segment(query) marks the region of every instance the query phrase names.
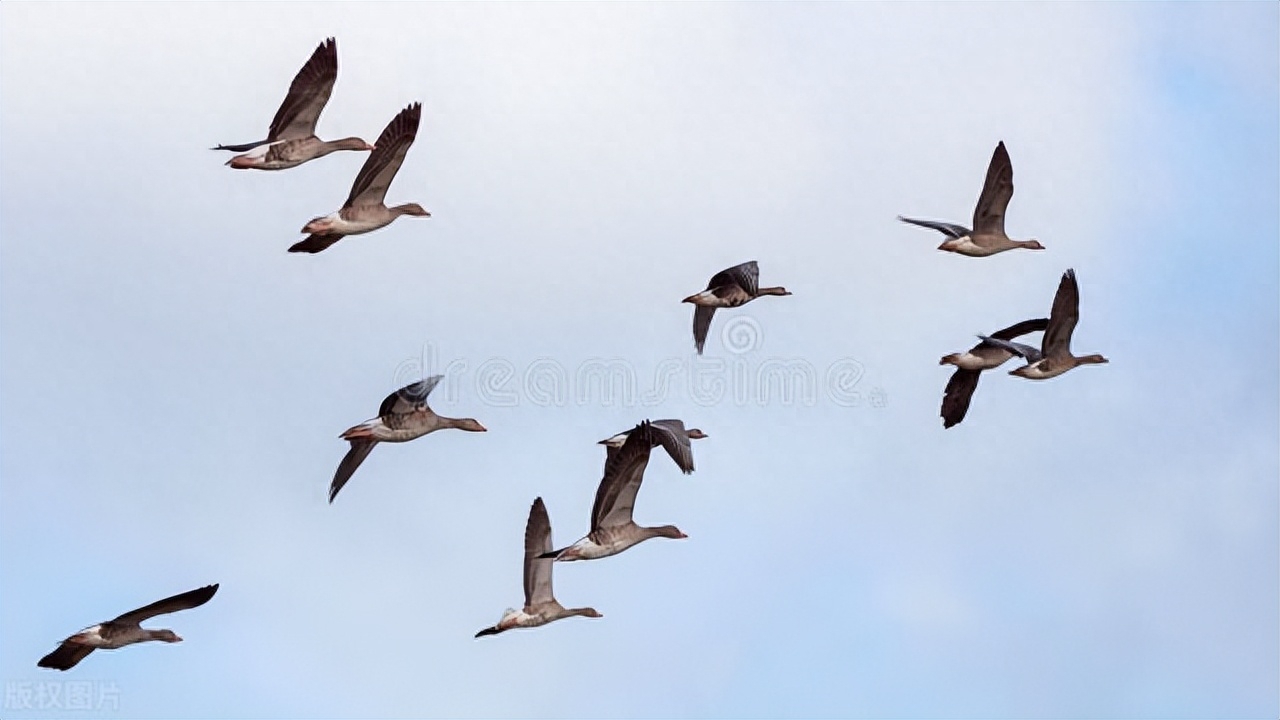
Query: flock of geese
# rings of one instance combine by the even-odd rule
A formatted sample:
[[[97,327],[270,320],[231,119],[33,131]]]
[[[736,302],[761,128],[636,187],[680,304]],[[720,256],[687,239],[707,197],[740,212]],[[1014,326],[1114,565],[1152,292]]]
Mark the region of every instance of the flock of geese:
[[[341,209],[309,221],[301,230],[309,236],[289,248],[290,252],[319,253],[346,236],[364,234],[388,225],[401,215],[430,217],[418,203],[385,206],[385,194],[415,138],[421,115],[421,103],[413,103],[395,116],[372,145],[355,136],[326,142],[315,135],[316,123],[331,94],[337,75],[337,50],[334,38],[321,43],[294,79],[263,141],[213,148],[239,153],[226,164],[235,169],[284,170],[341,150],[370,151]],[[506,610],[496,624],[479,631],[476,638],[517,628],[534,627],[571,616],[602,617],[594,608],[564,608],[551,591],[553,563],[608,558],[654,537],[681,539],[687,536],[673,525],[647,527],[634,523],[633,508],[652,451],[660,445],[685,475],[694,472],[691,440],[708,437],[700,429],[687,429],[681,420],[669,419],[644,422],[602,441],[607,453],[603,477],[597,488],[587,535],[558,551],[552,544],[549,515],[541,496],[530,507],[525,533],[523,608]],[[946,385],[941,413],[946,429],[964,419],[981,373],[996,368],[1017,355],[1026,363],[1009,374],[1032,380],[1050,379],[1081,365],[1108,362],[1100,355],[1074,356],[1069,345],[1078,317],[1079,291],[1074,270],[1068,269],[1061,278],[1048,318],[1025,320],[985,336],[966,352],[947,354],[940,362],[957,368]],[[376,417],[346,430],[340,437],[351,444],[329,485],[330,504],[378,442],[406,442],[445,428],[484,433],[486,428],[473,418],[445,418],[432,411],[426,399],[442,378],[437,375],[401,388],[384,399]],[[985,257],[1013,249],[1044,249],[1037,240],[1015,241],[1004,232],[1004,216],[1013,192],[1011,160],[1002,141],[995,149],[973,216],[973,227],[898,216],[901,221],[941,232],[947,238],[938,249],[972,257]],[[197,607],[210,601],[220,586],[213,584],[163,599],[73,634],[37,663],[41,667],[67,671],[96,649],[116,649],[145,641],[178,642],[182,639],[170,629],[143,629],[140,623],[156,616]],[[705,289],[682,300],[694,305],[693,330],[695,350],[702,355],[715,310],[738,307],[760,297],[791,295],[784,287],[760,287],[758,264],[752,260],[715,273]],[[1014,341],[1033,332],[1044,332],[1039,348]]]

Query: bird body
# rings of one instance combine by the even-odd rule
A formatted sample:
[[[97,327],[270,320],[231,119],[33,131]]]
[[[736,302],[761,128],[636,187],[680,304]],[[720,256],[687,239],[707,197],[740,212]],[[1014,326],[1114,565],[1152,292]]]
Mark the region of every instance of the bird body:
[[[541,557],[564,561],[597,559],[617,554],[650,538],[659,537],[682,539],[688,537],[675,526],[644,527],[635,524],[632,514],[637,495],[652,449],[663,442],[662,436],[670,434],[656,429],[646,420],[631,430],[622,446],[610,453],[593,505],[591,530],[586,537],[563,549],[544,553]]]
[[[291,168],[339,150],[369,151],[375,148],[358,137],[349,137],[331,141],[320,140],[314,133],[321,112],[329,100],[337,75],[337,61],[336,40],[329,38],[318,46],[311,57],[295,77],[283,102],[272,121],[267,139],[256,142],[233,145],[219,145],[212,149],[244,153],[233,158],[225,164],[235,169],[280,170]]]
[[[141,628],[140,623],[158,615],[171,613],[200,606],[208,602],[218,590],[219,585],[215,584],[176,595],[123,614],[114,619],[84,629],[66,638],[56,649],[45,656],[38,662],[37,666],[65,671],[73,667],[96,649],[118,649],[134,644],[150,641],[158,641],[172,643],[181,642],[182,638],[171,630]]]
[[[974,211],[972,229],[958,224],[897,216],[900,221],[936,230],[948,237],[937,249],[971,257],[985,257],[1016,248],[1044,249],[1040,243],[1033,239],[1024,241],[1014,240],[1008,237],[1004,228],[1004,216],[1013,193],[1013,170],[1007,150],[1001,140],[995,150],[989,165],[985,182]]]
[[[401,388],[384,399],[377,417],[347,429],[339,437],[349,442],[351,447],[338,466],[330,486],[329,502],[331,502],[378,442],[402,443],[410,441],[441,429],[459,429],[474,432],[486,432],[485,428],[476,420],[469,418],[450,418],[437,415],[427,404],[427,397],[443,376],[437,375]]]
[[[541,497],[533,502],[526,525],[525,538],[524,571],[525,605],[521,610],[507,608],[498,623],[477,633],[475,637],[498,634],[510,629],[536,627],[564,618],[578,616],[598,618],[603,616],[593,608],[565,608],[554,597],[552,586],[553,559],[543,556],[552,549],[551,529],[549,517]]]
[[[704,291],[686,297],[682,302],[695,304],[693,331],[697,354],[702,354],[712,319],[717,308],[735,308],[762,296],[785,296],[793,294],[782,287],[770,287],[760,288],[758,284],[759,269],[756,261],[750,261],[721,271],[713,276]]]
[[[984,338],[979,344],[962,353],[954,353],[941,357],[940,365],[953,365],[957,368],[949,380],[945,389],[941,412],[945,428],[953,427],[964,419],[976,388],[981,372],[996,368],[1014,356],[1013,351]],[[1048,319],[1035,319],[1021,322],[993,333],[992,338],[1007,340],[1032,332],[1043,330],[1048,326]]]
[[[367,233],[386,226],[402,215],[430,218],[430,213],[417,203],[409,203],[388,207],[384,203],[386,193],[416,136],[421,116],[421,103],[413,103],[400,112],[387,126],[379,137],[375,148],[358,173],[346,202],[339,210],[311,220],[300,230],[310,236],[290,247],[288,252],[319,253],[346,236]]]
[[[682,421],[677,419],[665,419],[650,422],[652,447],[662,446],[684,474],[692,473],[694,469],[690,440],[707,438],[704,432],[696,428],[686,430]],[[608,448],[606,466],[608,462],[625,443],[631,431],[625,431],[598,442]]]
[[[1043,336],[1040,349],[1000,338],[980,336],[984,341],[1002,348],[1025,359],[1027,364],[1008,373],[1031,380],[1043,380],[1059,376],[1076,367],[1089,364],[1108,364],[1108,359],[1099,354],[1080,356],[1073,355],[1070,349],[1071,338],[1079,317],[1079,293],[1077,280],[1073,269],[1068,269],[1063,275],[1054,299],[1049,320]]]

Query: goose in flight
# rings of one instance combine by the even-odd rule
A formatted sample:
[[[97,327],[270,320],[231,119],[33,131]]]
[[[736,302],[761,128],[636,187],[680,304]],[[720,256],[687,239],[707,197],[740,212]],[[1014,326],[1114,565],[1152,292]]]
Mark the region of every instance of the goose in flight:
[[[694,471],[691,445],[689,441],[693,439],[702,439],[708,437],[704,432],[696,428],[686,430],[682,421],[675,419],[665,419],[650,422],[655,442],[654,448],[660,443],[685,475]],[[607,459],[613,457],[618,449],[622,447],[629,435],[629,431],[625,431],[598,442],[607,447]]]
[[[579,616],[598,618],[603,616],[593,608],[565,608],[553,597],[552,576],[554,559],[541,557],[552,550],[551,526],[543,500],[539,496],[531,506],[525,532],[525,547],[523,572],[525,598],[523,610],[507,609],[497,624],[479,631],[475,637],[494,635],[513,628],[535,627],[568,617]]]
[[[656,537],[682,539],[688,537],[675,526],[646,527],[637,525],[632,519],[633,509],[652,448],[662,443],[661,431],[656,430],[646,420],[629,432],[627,440],[609,458],[594,501],[590,533],[572,545],[557,551],[544,552],[539,558],[553,558],[557,561],[591,560],[615,555],[645,540]]]
[[[995,150],[987,172],[985,183],[974,210],[972,230],[960,225],[942,222],[916,219],[898,216],[899,221],[937,230],[948,237],[938,249],[972,257],[984,257],[1015,248],[1044,249],[1042,245],[1034,239],[1023,241],[1012,240],[1006,234],[1004,228],[1004,216],[1013,192],[1013,170],[1007,151],[1002,140]]]
[[[430,213],[417,203],[409,203],[388,207],[384,203],[385,195],[416,136],[421,117],[421,103],[413,103],[398,114],[388,125],[379,137],[375,148],[362,167],[342,208],[334,213],[312,219],[300,231],[311,235],[289,247],[289,252],[319,253],[346,236],[366,233],[386,226],[402,215],[430,218]]]
[[[1013,352],[1003,347],[984,341],[963,353],[952,353],[942,357],[940,365],[953,365],[957,368],[947,383],[942,404],[941,415],[944,421],[944,428],[949,428],[961,422],[965,416],[978,383],[981,372],[996,368],[1014,356]],[[1045,330],[1049,321],[1042,318],[1024,321],[998,331],[989,336],[993,339],[1010,340],[1025,334]]]
[[[182,638],[169,629],[143,629],[140,623],[156,616],[198,607],[208,602],[220,587],[217,583],[170,597],[120,615],[114,619],[87,628],[67,638],[55,650],[40,659],[37,666],[65,671],[73,667],[96,649],[117,649],[133,644],[150,641],[160,641],[170,643],[182,642]]]
[[[474,419],[458,419],[439,416],[427,406],[427,397],[443,376],[437,375],[404,387],[389,395],[381,404],[377,417],[346,430],[340,437],[350,442],[350,449],[341,461],[332,481],[328,500],[331,504],[335,497],[378,442],[407,442],[440,429],[453,428],[474,432],[485,432],[486,428]]]
[[[1012,370],[1009,374],[1033,380],[1040,380],[1056,377],[1080,365],[1109,363],[1107,359],[1099,354],[1076,356],[1071,353],[1070,346],[1071,337],[1078,320],[1079,291],[1074,269],[1068,269],[1062,277],[1054,299],[1048,324],[1044,332],[1040,349],[1003,339],[979,336],[985,341],[1007,350],[1026,359],[1028,365]]]
[[[321,141],[314,133],[319,116],[329,99],[337,76],[337,54],[335,38],[329,38],[319,45],[311,57],[295,77],[284,100],[270,124],[267,140],[235,145],[219,145],[212,149],[246,153],[232,158],[226,164],[235,169],[281,170],[294,167],[338,150],[370,151],[375,148],[357,136],[330,141]]]
[[[761,296],[785,296],[793,294],[782,287],[771,287],[759,288],[758,283],[759,269],[756,261],[750,261],[721,271],[713,276],[704,291],[685,298],[682,302],[695,304],[693,327],[696,351],[700,356],[703,351],[713,315],[717,308],[732,308],[741,306]]]

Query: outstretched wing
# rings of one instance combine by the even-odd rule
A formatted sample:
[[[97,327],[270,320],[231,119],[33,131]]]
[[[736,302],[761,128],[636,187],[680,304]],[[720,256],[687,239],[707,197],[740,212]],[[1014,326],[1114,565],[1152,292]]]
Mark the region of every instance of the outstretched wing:
[[[633,508],[654,441],[649,424],[646,420],[631,431],[626,442],[612,456],[607,463],[604,476],[598,488],[592,512],[592,533],[603,527],[613,527],[630,524]]]
[[[728,285],[736,285],[744,290],[750,297],[757,296],[759,271],[757,261],[749,261],[726,269],[714,275],[708,284],[707,291]]]
[[[694,472],[694,465],[691,444],[687,431],[682,421],[677,419],[666,419],[650,422],[654,437],[663,447],[683,473],[688,474]]]
[[[991,334],[990,337],[994,339],[1007,340],[1011,340],[1022,335],[1033,332],[1045,330],[1048,325],[1048,319],[1041,318],[1039,319],[1026,320],[1015,324]]]
[[[1073,269],[1068,269],[1062,277],[1053,302],[1048,326],[1043,337],[1042,346],[1044,355],[1049,356],[1070,355],[1070,340],[1078,320],[1078,285]]]
[[[701,355],[704,349],[709,330],[716,308],[696,304],[695,308],[693,322],[693,330],[696,352]]]
[[[414,141],[420,122],[421,104],[415,102],[400,112],[386,127],[375,143],[375,148],[367,159],[359,172],[344,207],[383,204],[387,189],[398,171],[410,146]]]
[[[974,231],[979,234],[1004,234],[1004,215],[1013,193],[1013,174],[1011,162],[1002,140],[995,150],[988,169],[983,189],[976,204],[973,219]]]
[[[403,414],[416,411],[426,406],[427,397],[438,384],[444,375],[436,375],[406,386],[396,391],[385,398],[378,411],[379,417],[385,418],[392,415]]]
[[[910,218],[899,215],[897,219],[902,222],[936,230],[944,234],[953,239],[957,239],[972,235],[971,231],[966,227],[950,223]]]
[[[345,236],[341,234],[334,233],[332,234],[313,234],[291,246],[287,251],[293,253],[298,252],[314,254],[321,252],[340,240]]]
[[[138,624],[152,617],[197,607],[206,603],[212,598],[219,588],[218,583],[179,594],[150,604],[123,614],[113,620],[117,623]]]
[[[328,38],[318,46],[311,57],[294,78],[287,94],[272,121],[269,129],[268,142],[305,138],[313,135],[318,118],[329,99],[337,76],[337,59],[336,42],[334,38]]]
[[[377,440],[359,439],[349,440],[351,446],[348,452],[340,462],[332,481],[329,493],[329,501],[331,504],[339,491],[343,488],[377,443]]]
[[[64,671],[73,667],[93,651],[94,647],[81,644],[63,641],[59,647],[42,658],[37,663],[39,667],[55,669]]]
[[[941,416],[944,421],[944,428],[949,428],[961,422],[965,417],[973,394],[977,387],[981,372],[957,368],[949,380],[945,389],[941,410]]]
[[[526,608],[554,601],[552,581],[553,558],[542,559],[538,557],[553,550],[549,517],[542,498],[538,497],[531,506],[525,532],[524,580],[525,602]]]

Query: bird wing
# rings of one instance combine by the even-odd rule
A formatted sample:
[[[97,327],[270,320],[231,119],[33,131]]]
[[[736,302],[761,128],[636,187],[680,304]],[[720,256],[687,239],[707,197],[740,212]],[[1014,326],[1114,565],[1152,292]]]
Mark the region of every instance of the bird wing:
[[[376,141],[374,149],[364,163],[353,184],[351,193],[343,206],[382,205],[388,188],[399,169],[410,146],[414,141],[420,122],[421,104],[415,102],[400,112],[386,127]]]
[[[125,624],[138,624],[152,617],[197,607],[206,603],[212,598],[219,588],[219,584],[213,584],[172,596],[128,612],[117,617],[111,622]]]
[[[753,297],[757,296],[759,271],[757,261],[750,261],[726,269],[714,275],[706,288],[710,290],[728,285],[736,285],[744,290],[749,296]]]
[[[1045,330],[1048,325],[1048,319],[1041,318],[1039,319],[1026,320],[1015,324],[991,334],[990,337],[994,339],[1009,340],[1028,333]]]
[[[693,331],[695,342],[695,346],[697,354],[702,355],[709,330],[716,308],[696,304],[693,319]]]
[[[908,218],[903,216],[898,216],[897,220],[907,223],[939,231],[951,238],[957,239],[973,234],[968,228],[955,224],[937,221]]]
[[[313,137],[319,116],[329,99],[337,76],[337,59],[336,42],[334,38],[328,38],[318,46],[311,57],[294,78],[286,96],[274,117],[269,128],[268,142]]]
[[[1070,354],[1070,340],[1078,319],[1078,285],[1073,269],[1068,269],[1062,277],[1052,305],[1049,323],[1042,340],[1042,348],[1044,356],[1065,356]]]
[[[367,457],[378,441],[366,439],[353,439],[349,441],[351,446],[348,452],[340,462],[331,483],[329,494],[329,502],[332,503],[337,494],[345,485],[357,469]]]
[[[631,523],[634,504],[654,442],[649,424],[646,420],[632,430],[627,440],[608,461],[603,478],[598,488],[592,512],[592,533],[603,527],[614,527]]]
[[[394,392],[385,398],[380,407],[378,413],[379,417],[386,418],[392,415],[404,414],[425,409],[427,397],[438,384],[444,375],[436,375],[406,386]]]
[[[995,150],[987,172],[985,183],[974,210],[973,223],[975,233],[1004,235],[1004,215],[1013,193],[1013,173],[1010,159],[1002,140]]]
[[[324,250],[340,240],[346,236],[336,233],[320,235],[318,234],[313,234],[291,246],[287,251],[293,253],[297,252],[314,254]]]
[[[65,671],[75,666],[95,649],[91,646],[64,641],[54,650],[39,660],[37,664],[41,667]]]
[[[961,422],[965,417],[973,394],[977,387],[981,372],[957,368],[947,383],[941,408],[941,416],[944,421],[944,428],[949,428]]]
[[[525,602],[526,608],[554,601],[552,581],[553,558],[539,559],[542,554],[550,553],[553,549],[549,517],[542,498],[538,497],[531,506],[525,532],[524,580]]]
[[[694,465],[691,444],[687,431],[682,421],[677,419],[666,419],[651,422],[651,426],[654,436],[685,475],[694,472]]]

